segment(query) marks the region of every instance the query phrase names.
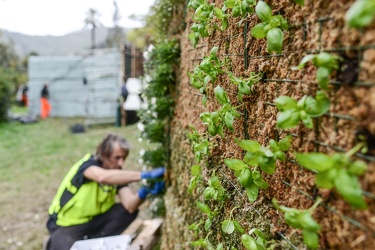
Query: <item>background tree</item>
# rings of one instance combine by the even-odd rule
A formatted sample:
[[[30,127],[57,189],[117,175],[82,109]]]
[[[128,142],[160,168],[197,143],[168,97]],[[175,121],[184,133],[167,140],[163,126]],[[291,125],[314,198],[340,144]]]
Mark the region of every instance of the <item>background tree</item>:
[[[124,40],[125,39],[125,35],[122,27],[119,26],[119,22],[121,19],[121,15],[120,15],[118,6],[116,1],[113,1],[114,8],[114,12],[112,18],[113,23],[113,27],[109,30],[109,32],[108,36],[106,40],[106,46],[110,48],[115,47],[119,48]]]
[[[85,25],[85,27],[90,26],[91,26],[91,49],[95,49],[96,46],[94,45],[96,44],[95,37],[95,32],[97,27],[101,25],[100,18],[99,20],[100,15],[98,11],[94,9],[89,9],[89,10],[86,15],[87,15],[84,21]]]

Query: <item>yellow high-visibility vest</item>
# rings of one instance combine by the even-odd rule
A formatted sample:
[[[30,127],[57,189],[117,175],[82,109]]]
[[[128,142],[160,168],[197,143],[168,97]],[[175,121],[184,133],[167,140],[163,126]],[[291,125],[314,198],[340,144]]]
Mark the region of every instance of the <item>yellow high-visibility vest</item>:
[[[69,226],[81,224],[88,222],[95,216],[102,214],[109,210],[115,203],[115,199],[117,192],[117,185],[103,185],[93,181],[84,182],[83,178],[77,178],[77,173],[80,167],[85,162],[91,158],[92,154],[86,154],[83,158],[73,165],[64,178],[49,208],[49,215],[56,216],[56,224],[60,226]]]

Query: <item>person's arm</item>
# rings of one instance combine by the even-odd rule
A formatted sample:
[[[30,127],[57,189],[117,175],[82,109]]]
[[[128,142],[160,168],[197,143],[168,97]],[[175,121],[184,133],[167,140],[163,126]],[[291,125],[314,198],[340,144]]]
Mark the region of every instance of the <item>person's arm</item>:
[[[118,195],[123,206],[129,213],[133,213],[138,210],[139,205],[145,200],[140,198],[138,193],[133,193],[130,188],[130,187],[125,186],[127,187],[123,187],[119,190]]]
[[[109,185],[122,185],[141,180],[141,172],[137,171],[126,170],[114,169],[106,169],[96,166],[90,166],[83,173],[86,178],[99,183]]]
[[[150,171],[143,171],[143,172],[127,170],[115,169],[106,169],[93,165],[84,170],[83,174],[86,178],[99,183],[109,185],[121,185],[126,184],[144,179],[157,178],[162,177],[165,171],[165,167],[161,167]]]

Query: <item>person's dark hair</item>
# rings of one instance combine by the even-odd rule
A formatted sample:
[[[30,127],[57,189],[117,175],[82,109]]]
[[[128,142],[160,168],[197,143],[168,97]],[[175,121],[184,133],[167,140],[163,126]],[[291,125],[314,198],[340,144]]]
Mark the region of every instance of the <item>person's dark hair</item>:
[[[130,148],[130,146],[128,142],[122,137],[118,135],[114,134],[108,134],[98,146],[96,151],[95,158],[101,160],[103,156],[104,157],[110,157],[113,152],[115,145],[119,145],[122,150],[126,153],[126,157],[128,155]]]

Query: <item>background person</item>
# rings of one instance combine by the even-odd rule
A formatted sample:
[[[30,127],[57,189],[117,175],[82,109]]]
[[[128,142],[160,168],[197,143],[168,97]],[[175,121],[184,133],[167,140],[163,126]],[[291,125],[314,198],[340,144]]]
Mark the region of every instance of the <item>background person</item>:
[[[164,187],[164,181],[156,180],[151,187],[141,187],[135,195],[127,184],[145,179],[151,179],[163,177],[165,170],[163,167],[148,171],[141,172],[121,169],[129,153],[129,145],[125,139],[118,135],[112,134],[108,134],[98,146],[95,154],[87,154],[70,169],[61,184],[55,196],[49,209],[49,218],[47,223],[47,227],[50,233],[50,237],[46,247],[49,250],[63,250],[70,249],[74,242],[78,240],[94,238],[117,235],[121,234],[137,216],[138,206],[142,203],[149,193],[154,194],[160,193]],[[115,199],[117,195],[121,203],[116,203]]]
[[[41,115],[40,115],[42,119],[48,118],[51,110],[51,106],[48,100],[49,99],[49,95],[48,84],[44,84],[42,89],[41,92],[41,99],[40,97],[41,103]]]

